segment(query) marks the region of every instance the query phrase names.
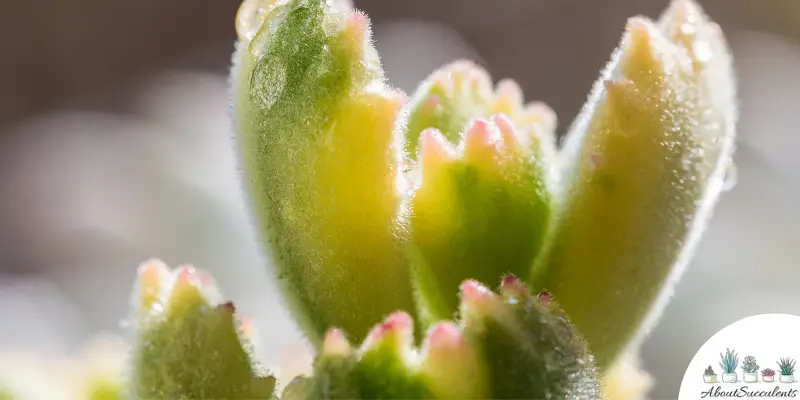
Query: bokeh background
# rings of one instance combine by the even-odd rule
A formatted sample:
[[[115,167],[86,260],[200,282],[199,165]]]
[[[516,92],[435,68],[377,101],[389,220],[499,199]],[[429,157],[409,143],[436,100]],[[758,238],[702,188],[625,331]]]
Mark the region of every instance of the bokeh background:
[[[242,199],[232,150],[226,81],[235,35],[232,23],[239,0],[42,0],[0,2],[0,354],[23,351],[49,355],[71,354],[98,332],[121,332],[134,272],[141,261],[156,255],[172,265],[191,263],[211,271],[227,296],[260,323],[260,358],[273,365],[303,342],[277,296],[263,253],[254,238]],[[725,31],[734,53],[741,97],[736,186],[724,196],[695,259],[675,293],[674,299],[641,351],[645,367],[656,379],[651,398],[674,399],[684,371],[695,351],[715,332],[742,317],[767,312],[800,314],[800,270],[797,266],[800,249],[800,142],[800,0],[712,0],[700,2]],[[572,120],[619,39],[627,17],[639,14],[656,17],[667,0],[404,0],[355,0],[355,5],[373,17],[375,41],[392,84],[408,92],[435,67],[458,58],[472,58],[489,69],[494,78],[512,77],[522,85],[528,100],[545,100],[558,112],[562,134]]]

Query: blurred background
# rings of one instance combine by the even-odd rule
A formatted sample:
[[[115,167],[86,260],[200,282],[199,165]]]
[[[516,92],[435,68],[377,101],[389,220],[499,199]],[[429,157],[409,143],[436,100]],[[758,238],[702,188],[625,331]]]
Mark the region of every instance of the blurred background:
[[[0,354],[23,352],[50,355],[70,354],[99,332],[121,332],[134,272],[140,262],[157,255],[173,267],[187,262],[212,271],[225,294],[261,323],[261,359],[274,365],[303,343],[278,298],[261,249],[254,239],[241,195],[232,151],[226,80],[235,37],[233,20],[239,0],[42,0],[0,2],[0,261]],[[800,136],[800,0],[711,0],[700,2],[725,31],[734,54],[741,97],[736,186],[724,196],[695,260],[679,285],[673,301],[641,350],[645,368],[657,379],[651,398],[674,399],[688,362],[706,339],[733,321],[758,313],[800,313],[800,268],[795,267],[800,251],[800,176]],[[488,68],[494,78],[512,77],[522,85],[528,100],[544,100],[558,112],[561,134],[572,120],[619,39],[627,17],[639,14],[656,17],[667,0],[499,0],[355,0],[355,6],[372,16],[375,41],[392,84],[408,92],[433,69],[457,58],[471,58]]]

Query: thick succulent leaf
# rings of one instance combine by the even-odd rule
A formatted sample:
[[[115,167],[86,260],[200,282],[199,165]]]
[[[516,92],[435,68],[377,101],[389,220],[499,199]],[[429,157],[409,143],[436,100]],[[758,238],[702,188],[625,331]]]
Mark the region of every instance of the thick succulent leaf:
[[[261,1],[261,8],[245,2],[240,21],[240,37],[232,79],[237,138],[245,183],[261,233],[268,244],[277,275],[296,316],[313,342],[318,345],[328,327],[338,326],[363,339],[373,322],[395,309],[413,310],[414,304],[404,247],[406,239],[403,211],[402,141],[394,132],[398,112],[406,97],[384,85],[380,63],[370,41],[369,22],[363,14],[340,9],[323,0]]]
[[[577,327],[586,337],[601,367],[607,367],[639,332],[644,332],[655,321],[681,272],[689,260],[723,187],[726,171],[731,162],[736,111],[734,82],[730,56],[719,26],[709,21],[697,5],[689,0],[675,0],[657,25],[642,17],[630,19],[620,46],[590,96],[588,102],[568,134],[562,154],[562,184],[558,220],[547,256],[538,261],[532,281],[536,287],[552,290]]]
[[[542,156],[542,144],[539,138],[515,127],[511,119],[502,114],[497,114],[488,119],[474,119],[468,124],[463,140],[455,149],[437,129],[428,129],[422,133],[419,181],[410,203],[410,226],[412,234],[411,260],[426,322],[452,318],[458,307],[457,287],[466,279],[474,279],[487,285],[508,273],[527,278],[534,260],[542,247],[551,214],[551,184],[548,160]]]

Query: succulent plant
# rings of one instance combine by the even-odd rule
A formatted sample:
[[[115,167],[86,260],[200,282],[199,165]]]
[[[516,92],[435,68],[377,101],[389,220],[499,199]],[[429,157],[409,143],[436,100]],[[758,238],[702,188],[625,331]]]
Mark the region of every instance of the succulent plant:
[[[795,368],[795,360],[791,358],[781,358],[778,362],[779,369],[782,375],[788,376],[794,374]]]
[[[400,309],[425,328],[456,313],[458,284],[468,278],[488,284],[511,272],[538,290],[550,289],[590,344],[601,369],[611,365],[627,345],[640,339],[655,321],[691,255],[718,199],[731,162],[736,116],[736,92],[730,56],[720,28],[691,0],[674,0],[657,22],[641,17],[630,18],[621,41],[559,149],[554,142],[555,114],[540,101],[526,103],[520,87],[507,78],[494,85],[486,70],[462,59],[434,71],[408,100],[386,82],[379,57],[370,40],[369,19],[360,12],[322,0],[246,0],[237,21],[239,40],[231,79],[235,125],[246,190],[284,292],[312,342],[319,348],[325,331],[339,326],[355,340],[363,340],[373,322]]]
[[[720,356],[721,360],[719,364],[722,369],[723,373],[730,374],[735,373],[735,371],[738,366],[739,361],[738,354],[734,351],[730,349],[726,349],[724,356],[721,352]]]
[[[524,96],[518,84],[513,79],[503,79],[494,86],[488,72],[470,60],[461,59],[450,63],[436,70],[424,81],[420,84],[406,107],[409,112],[401,127],[405,129],[405,152],[414,162],[419,153],[422,132],[429,129],[437,129],[452,145],[460,141],[465,128],[473,118],[488,118],[493,115],[500,114],[506,115],[518,126],[526,130],[531,137],[549,141],[545,150],[555,146],[554,135],[557,119],[555,113],[544,102],[536,101],[524,103]]]
[[[761,371],[763,377],[764,376],[769,377],[769,376],[773,376],[777,373],[775,371],[769,368],[767,368]]]
[[[757,373],[759,369],[760,366],[758,365],[756,360],[754,356],[746,356],[743,361],[741,369],[746,373]]]
[[[495,84],[483,68],[462,59],[433,72],[409,99],[388,84],[371,38],[368,17],[341,0],[244,0],[236,19],[238,40],[231,77],[234,125],[246,193],[285,298],[318,353],[310,375],[297,378],[282,391],[280,399],[387,398],[509,398],[598,399],[606,395],[633,396],[635,391],[617,379],[631,370],[623,350],[635,347],[666,305],[672,286],[691,257],[721,191],[731,161],[736,117],[736,94],[730,57],[722,32],[691,0],[674,0],[657,22],[639,16],[629,19],[621,41],[559,149],[554,136],[556,115],[542,102],[526,102],[519,86],[507,78]],[[134,398],[205,399],[274,399],[276,381],[252,358],[250,335],[237,318],[233,304],[223,301],[210,276],[189,266],[173,271],[153,259],[141,266],[133,299],[133,328],[126,393]],[[739,356],[729,349],[720,359],[724,373],[735,373]],[[781,372],[794,373],[794,360],[781,359]],[[755,360],[748,356],[743,367],[757,371]],[[486,289],[502,280],[498,294]],[[607,388],[597,377],[610,376]]]
[[[706,376],[712,376],[716,375],[711,365],[710,365],[705,369],[704,374]]]

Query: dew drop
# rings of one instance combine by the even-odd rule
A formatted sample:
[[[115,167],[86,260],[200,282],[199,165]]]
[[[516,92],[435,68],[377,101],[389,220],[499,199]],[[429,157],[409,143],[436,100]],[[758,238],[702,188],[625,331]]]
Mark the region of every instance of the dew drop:
[[[284,91],[286,84],[286,76],[287,74],[286,67],[282,59],[278,58],[271,58],[264,60],[263,64],[256,69],[251,86],[253,89],[253,95],[258,99],[258,106],[265,108],[269,108],[274,104]]]
[[[284,19],[288,9],[289,2],[286,0],[245,0],[240,7],[236,15],[235,27],[237,35],[241,41],[252,41],[260,36],[263,42],[265,35],[259,35],[259,33],[264,24],[269,24],[269,28],[270,34],[273,34],[277,26],[276,22]]]
[[[266,5],[263,0],[246,0],[241,5],[236,15],[235,27],[238,37],[242,40],[248,41],[252,39],[265,21],[267,12]]]

